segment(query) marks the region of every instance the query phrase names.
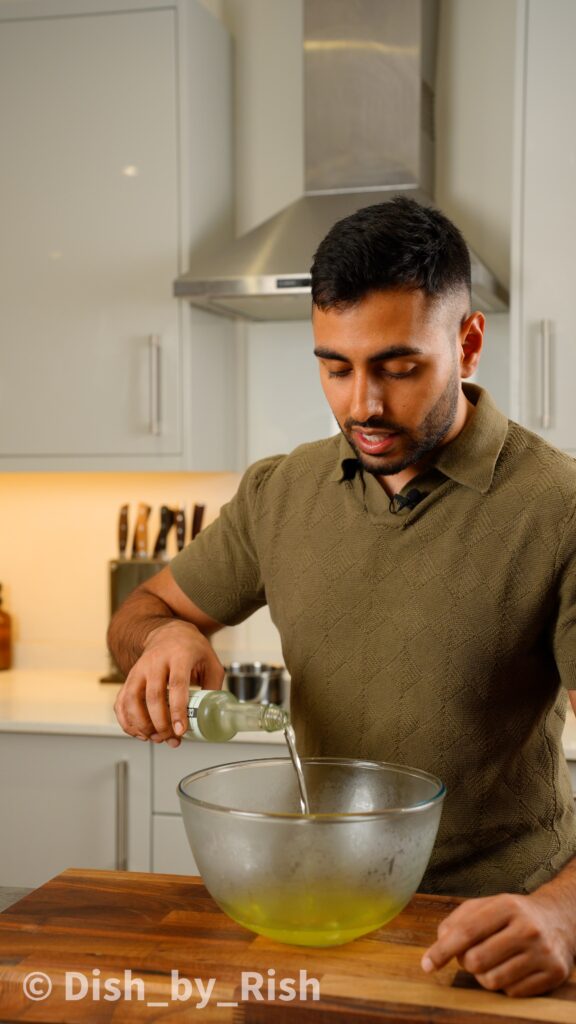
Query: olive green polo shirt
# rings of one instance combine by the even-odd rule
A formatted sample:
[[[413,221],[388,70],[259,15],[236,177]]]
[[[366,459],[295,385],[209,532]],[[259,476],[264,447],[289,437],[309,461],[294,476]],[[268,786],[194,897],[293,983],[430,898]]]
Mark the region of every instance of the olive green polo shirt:
[[[500,413],[487,393],[471,384],[464,388],[475,409],[461,433],[438,453],[427,471],[404,487],[393,503],[375,478],[363,470],[343,436],[304,445],[287,455],[263,459],[247,470],[236,495],[220,514],[171,564],[176,582],[199,607],[225,625],[237,624],[266,603],[281,636],[284,659],[292,680],[292,715],[301,754],[375,759],[419,767],[438,775],[448,786],[440,829],[421,890],[470,896],[507,891],[528,892],[551,877],[576,851],[576,823],[569,776],[560,744],[568,689],[576,686],[576,462]],[[415,489],[420,500],[413,506],[397,507]]]

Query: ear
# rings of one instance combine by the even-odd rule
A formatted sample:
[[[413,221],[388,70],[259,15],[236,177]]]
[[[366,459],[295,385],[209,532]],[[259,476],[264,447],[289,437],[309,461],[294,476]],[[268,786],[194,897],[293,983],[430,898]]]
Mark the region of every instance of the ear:
[[[460,357],[460,377],[465,378],[472,376],[478,365],[482,348],[485,323],[485,317],[480,311],[474,311],[461,324],[459,335]]]

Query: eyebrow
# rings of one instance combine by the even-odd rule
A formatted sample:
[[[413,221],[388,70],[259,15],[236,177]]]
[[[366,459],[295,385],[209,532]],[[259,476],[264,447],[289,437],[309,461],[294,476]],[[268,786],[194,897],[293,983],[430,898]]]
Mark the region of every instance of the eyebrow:
[[[390,346],[372,355],[369,360],[370,363],[384,361],[406,356],[423,354],[423,350],[417,347],[405,346]],[[350,362],[349,358],[331,349],[320,347],[314,348],[314,355],[320,359],[331,360],[336,360],[342,362]]]

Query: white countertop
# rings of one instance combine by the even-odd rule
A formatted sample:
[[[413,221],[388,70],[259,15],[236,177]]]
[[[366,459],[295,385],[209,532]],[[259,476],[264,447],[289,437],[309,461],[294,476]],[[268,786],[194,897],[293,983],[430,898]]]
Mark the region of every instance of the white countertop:
[[[116,719],[113,708],[121,684],[101,683],[95,671],[14,669],[0,672],[0,732],[50,733],[63,734],[113,736],[121,737],[125,735]],[[236,739],[244,742],[285,743],[283,733],[263,733],[258,731],[240,734]]]
[[[98,674],[93,671],[61,670],[14,670],[0,672],[0,732],[67,733],[81,735],[124,736],[124,734],[116,720],[113,707],[119,684],[100,683]],[[576,717],[569,706],[563,740],[566,758],[576,761]],[[284,743],[283,734],[254,732],[237,737],[245,742]]]

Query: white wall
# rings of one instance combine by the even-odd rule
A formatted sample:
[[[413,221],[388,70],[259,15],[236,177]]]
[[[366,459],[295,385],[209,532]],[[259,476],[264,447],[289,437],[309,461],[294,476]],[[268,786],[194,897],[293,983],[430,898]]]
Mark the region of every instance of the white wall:
[[[300,444],[328,436],[338,429],[321,387],[317,362],[313,354],[313,338],[311,324],[306,321],[282,323],[252,323],[246,325],[246,381],[247,403],[250,413],[248,420],[246,462],[250,463],[268,455],[291,451]]]
[[[100,674],[107,669],[105,634],[109,618],[108,561],[117,557],[117,526],[119,506],[124,503],[130,504],[130,547],[137,503],[143,501],[153,507],[149,532],[149,549],[155,542],[159,521],[159,505],[186,505],[189,532],[192,503],[206,503],[206,525],[216,517],[222,504],[234,495],[240,476],[233,474],[147,473],[4,473],[0,474],[0,573],[5,607],[13,616],[16,668],[87,669]],[[266,608],[244,623],[216,635],[214,646],[224,659],[281,661],[280,641]],[[176,553],[172,535],[170,555]]]
[[[199,0],[211,13],[221,21],[225,21],[223,6],[223,0]]]

